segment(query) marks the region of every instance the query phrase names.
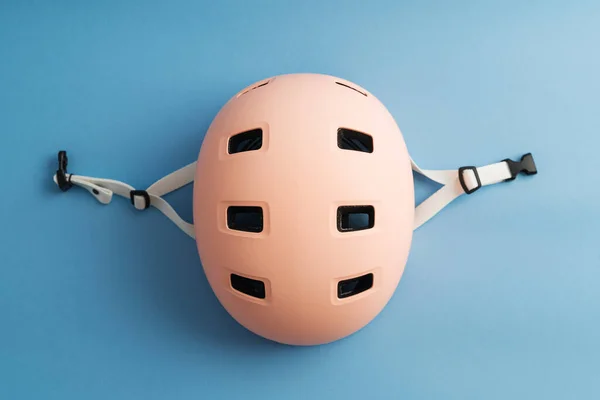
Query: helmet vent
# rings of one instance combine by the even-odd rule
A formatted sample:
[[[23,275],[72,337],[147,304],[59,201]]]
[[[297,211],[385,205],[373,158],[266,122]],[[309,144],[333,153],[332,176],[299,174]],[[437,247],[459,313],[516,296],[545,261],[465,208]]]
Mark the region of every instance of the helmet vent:
[[[233,154],[243,152],[258,150],[262,147],[262,143],[263,135],[262,129],[259,128],[243,132],[230,137],[228,144],[228,150],[229,154]]]
[[[337,212],[337,225],[338,231],[343,232],[357,231],[374,228],[374,221],[375,215],[374,206],[364,206],[339,206]]]
[[[366,97],[368,95],[362,91],[359,90],[349,85],[336,81],[335,83],[341,86],[348,88],[357,92],[361,94]]]
[[[373,152],[373,140],[372,136],[356,131],[350,129],[344,128],[339,128],[337,132],[337,144],[340,149],[371,153]]]
[[[257,232],[262,232],[263,228],[263,211],[261,207],[253,206],[230,206],[227,210],[227,222],[228,228],[234,230],[259,233]]]
[[[263,281],[248,278],[234,274],[230,274],[230,280],[232,288],[240,292],[250,296],[262,299],[266,298],[265,285]]]
[[[373,275],[374,274],[370,273],[365,275],[345,280],[338,282],[337,291],[337,295],[339,299],[350,297],[356,295],[365,291],[373,287]]]
[[[251,91],[259,88],[265,86],[271,82],[271,80],[267,80],[267,81],[260,83],[244,91],[237,96],[238,97],[239,97]]]

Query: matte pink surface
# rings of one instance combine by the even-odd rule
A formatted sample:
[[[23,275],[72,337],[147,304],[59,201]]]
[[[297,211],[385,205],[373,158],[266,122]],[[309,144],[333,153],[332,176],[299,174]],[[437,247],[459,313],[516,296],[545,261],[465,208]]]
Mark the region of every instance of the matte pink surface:
[[[376,317],[392,296],[403,273],[412,238],[414,211],[414,188],[409,156],[400,129],[386,108],[368,91],[352,83],[332,76],[313,74],[291,74],[277,76],[257,83],[239,92],[222,108],[210,126],[199,154],[194,191],[194,218],[198,250],[208,280],[216,296],[232,317],[252,332],[277,342],[296,345],[315,345],[334,341],[356,332]],[[375,209],[375,228],[354,232],[339,232],[336,225],[337,209],[339,205],[373,205]],[[226,213],[228,205],[259,205],[264,209],[264,230],[259,233],[234,231],[227,227]],[[374,151],[369,153],[339,149],[337,145],[337,131],[340,126],[372,135]],[[228,140],[231,136],[255,128],[263,128],[263,144],[259,150],[228,155]],[[370,272],[374,274],[374,288],[345,299],[337,299],[337,284],[339,280],[360,276]],[[266,286],[266,299],[257,299],[233,290],[230,284],[230,273],[264,281]],[[336,81],[354,87],[367,96],[340,85]]]

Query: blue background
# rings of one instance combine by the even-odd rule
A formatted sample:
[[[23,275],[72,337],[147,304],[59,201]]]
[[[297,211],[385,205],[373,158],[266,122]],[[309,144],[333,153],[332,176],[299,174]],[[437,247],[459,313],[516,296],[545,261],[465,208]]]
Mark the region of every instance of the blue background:
[[[0,203],[0,399],[318,399],[590,399],[600,397],[600,184],[598,176],[600,135],[600,3],[570,1],[426,2],[374,1],[215,2],[126,0],[122,1],[2,1],[0,8],[0,144],[3,170]],[[73,173],[118,179],[142,188],[196,158],[205,131],[221,106],[240,89],[264,77],[291,72],[319,72],[340,76],[362,85],[379,97],[398,121],[414,159],[426,168],[455,168],[467,164],[487,164],[533,151],[540,173],[461,197],[416,233],[406,272],[391,302],[370,325],[353,336],[330,345],[308,348],[283,347],[256,337],[233,321],[215,299],[202,271],[194,242],[154,209],[140,214],[121,197],[104,207],[80,188],[61,194],[52,182],[58,149],[67,149]],[[191,186],[168,197],[185,218],[192,220]],[[418,201],[438,188],[430,182],[416,179]]]

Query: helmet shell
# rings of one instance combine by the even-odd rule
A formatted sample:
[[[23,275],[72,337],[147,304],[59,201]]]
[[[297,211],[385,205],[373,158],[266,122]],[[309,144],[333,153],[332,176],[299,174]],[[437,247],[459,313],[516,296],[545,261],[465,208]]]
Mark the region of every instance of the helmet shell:
[[[402,276],[412,240],[415,200],[410,158],[400,129],[384,105],[368,91],[355,84],[333,76],[317,74],[286,74],[260,81],[239,92],[222,107],[208,129],[199,154],[195,179],[193,211],[198,252],[208,281],[220,303],[235,320],[255,334],[277,342],[294,345],[316,345],[335,341],[356,332],[375,318],[391,298]]]

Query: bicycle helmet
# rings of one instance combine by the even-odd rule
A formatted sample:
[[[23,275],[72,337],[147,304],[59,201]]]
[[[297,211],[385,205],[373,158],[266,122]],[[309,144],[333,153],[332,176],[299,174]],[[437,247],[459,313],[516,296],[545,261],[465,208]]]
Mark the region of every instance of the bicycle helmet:
[[[318,74],[285,74],[260,81],[234,95],[220,110],[208,129],[196,161],[159,180],[144,191],[119,181],[68,174],[66,151],[59,152],[59,167],[53,179],[63,192],[75,185],[85,188],[102,203],[109,204],[114,193],[129,199],[135,208],[143,211],[153,205],[196,241],[199,256],[209,283],[219,301],[231,316],[251,332],[276,342],[295,345],[312,345],[328,343],[348,336],[364,327],[380,313],[395,292],[406,265],[414,231],[460,195],[473,193],[483,186],[513,180],[519,173],[536,174],[537,170],[531,154],[527,153],[518,162],[507,159],[485,166],[466,166],[449,170],[423,170],[411,159],[400,128],[386,107],[371,93],[356,84],[333,76]],[[194,187],[193,202],[194,225],[183,220],[161,196],[195,181],[203,183]],[[441,184],[441,188],[415,208],[413,171]]]

